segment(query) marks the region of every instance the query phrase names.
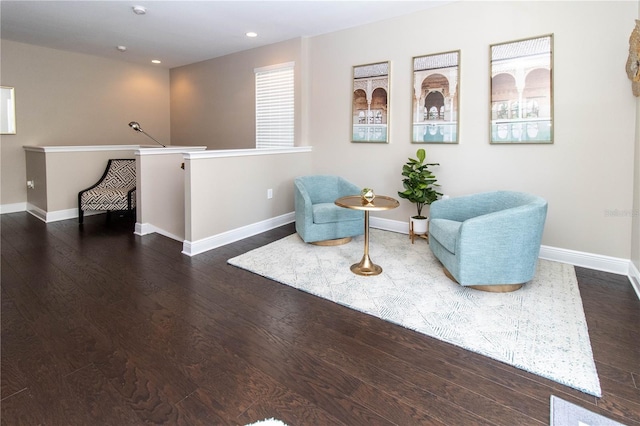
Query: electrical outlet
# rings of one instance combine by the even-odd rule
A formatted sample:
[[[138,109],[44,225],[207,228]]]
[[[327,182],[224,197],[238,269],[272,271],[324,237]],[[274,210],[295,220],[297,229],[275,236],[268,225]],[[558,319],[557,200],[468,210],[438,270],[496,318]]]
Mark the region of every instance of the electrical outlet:
[[[34,189],[35,187],[34,181],[32,180],[28,180],[27,183],[27,188],[30,189]]]
[[[267,199],[272,199],[273,197],[273,191],[272,189],[268,189],[267,192]]]

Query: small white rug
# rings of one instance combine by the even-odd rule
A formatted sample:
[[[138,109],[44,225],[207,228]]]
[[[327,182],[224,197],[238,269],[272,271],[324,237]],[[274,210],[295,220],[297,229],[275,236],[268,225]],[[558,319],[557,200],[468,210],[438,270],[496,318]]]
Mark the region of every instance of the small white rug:
[[[286,424],[276,419],[272,418],[268,419],[267,419],[246,425],[247,426],[287,426]]]
[[[374,229],[370,231],[370,254],[372,261],[383,268],[382,275],[366,277],[350,272],[350,265],[359,262],[363,254],[364,236],[354,238],[349,244],[329,247],[306,244],[295,234],[231,259],[228,263],[304,291],[486,356],[599,397],[601,392],[574,268],[570,265],[543,260],[539,261],[536,277],[519,290],[509,293],[489,293],[461,287],[446,277],[439,262],[431,252],[425,239],[417,239],[413,245],[407,235]]]
[[[552,395],[550,399],[550,426],[624,426],[623,424],[598,414],[579,406]]]

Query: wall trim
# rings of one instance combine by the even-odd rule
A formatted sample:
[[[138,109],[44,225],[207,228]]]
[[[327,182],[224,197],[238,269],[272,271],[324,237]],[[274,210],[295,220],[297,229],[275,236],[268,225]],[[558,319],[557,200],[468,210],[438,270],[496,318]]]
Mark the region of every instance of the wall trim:
[[[39,219],[46,223],[54,222],[78,218],[78,209],[76,208],[48,212],[40,208],[29,203],[27,203],[26,211],[34,216]],[[104,214],[106,211],[85,211],[84,216],[88,216],[100,214]]]
[[[145,147],[155,148],[155,145],[100,145],[78,146],[22,146],[25,151],[50,153],[69,152],[88,152],[109,151],[138,150]]]
[[[148,223],[142,223],[136,222],[135,227],[134,234],[137,235],[142,236],[154,233],[157,233],[164,236],[183,243],[184,239],[173,234],[160,228]]]
[[[182,253],[188,256],[193,256],[240,240],[287,224],[295,221],[295,213],[291,212],[283,215],[252,224],[248,225],[195,241],[184,240]]]
[[[0,214],[14,213],[26,211],[27,209],[27,203],[25,202],[22,202],[18,203],[6,204],[0,205]]]
[[[636,281],[640,281],[640,275],[629,259],[619,258],[541,245],[539,258],[611,273],[628,276],[640,298],[640,293],[634,282],[634,275]],[[242,227],[196,241],[184,241],[182,254],[193,256],[207,251],[295,221],[295,212],[291,212],[284,215]],[[408,222],[393,220],[377,217],[370,217],[370,227],[409,235],[409,226]]]
[[[78,209],[76,208],[70,209],[60,210],[49,212],[45,212],[46,223],[53,222],[71,219],[78,218]],[[97,214],[97,212],[85,212],[85,216],[93,214]]]
[[[640,300],[640,273],[631,260],[565,249],[542,245],[541,248],[539,258],[578,266],[600,271],[623,275],[628,277],[635,292]],[[370,217],[370,227],[406,234],[408,234],[409,224],[405,222],[375,217]]]
[[[47,214],[47,212],[27,202],[27,206],[26,211],[30,214],[37,218],[46,223],[47,222],[46,218]]]
[[[629,278],[638,298],[640,299],[640,272],[633,262],[630,262],[629,271]]]
[[[313,151],[311,146],[300,146],[298,147],[281,148],[261,149],[237,149],[215,150],[211,150],[192,152],[184,152],[184,158],[188,160],[204,159],[209,158],[239,157],[242,156],[254,156],[278,154],[301,153]]]
[[[574,265],[591,269],[623,275],[629,275],[630,271],[630,260],[607,256],[559,248],[542,245],[540,251],[540,258]]]
[[[137,156],[162,155],[180,153],[194,151],[202,151],[206,150],[207,146],[173,146],[169,145],[164,147],[142,148],[136,151],[135,154]]]
[[[193,256],[284,225],[295,221],[295,213],[291,212],[280,216],[242,227],[193,242],[186,240],[148,223],[142,223],[136,222],[134,234],[141,236],[156,233],[177,241],[183,241],[183,254]],[[542,245],[539,257],[542,259],[560,262],[605,272],[628,276],[636,295],[640,300],[640,270],[628,259],[619,258]],[[27,203],[2,204],[0,214],[13,213],[25,211],[46,223],[76,218],[78,217],[77,209],[71,209],[47,212],[37,207]],[[370,227],[408,235],[408,222],[399,221],[376,217],[370,217]],[[105,212],[94,211],[96,212],[85,212],[85,215],[101,214]]]
[[[393,232],[405,234],[409,235],[409,223],[396,220],[385,219],[383,218],[370,216],[370,227]]]

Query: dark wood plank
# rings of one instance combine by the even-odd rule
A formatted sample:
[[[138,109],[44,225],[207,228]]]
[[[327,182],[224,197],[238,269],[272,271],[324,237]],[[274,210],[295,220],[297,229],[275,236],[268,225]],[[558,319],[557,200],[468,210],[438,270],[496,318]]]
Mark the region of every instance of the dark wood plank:
[[[580,268],[576,271],[604,397],[597,398],[502,363],[354,311],[228,265],[226,260],[295,232],[292,224],[190,258],[181,254],[181,243],[158,235],[135,236],[130,218],[89,216],[81,228],[74,220],[45,224],[25,213],[1,215],[2,424],[245,424],[273,416],[291,424],[418,424],[422,425],[467,424],[481,425],[548,424],[550,395],[555,395],[631,426],[640,426],[640,304],[626,277]]]

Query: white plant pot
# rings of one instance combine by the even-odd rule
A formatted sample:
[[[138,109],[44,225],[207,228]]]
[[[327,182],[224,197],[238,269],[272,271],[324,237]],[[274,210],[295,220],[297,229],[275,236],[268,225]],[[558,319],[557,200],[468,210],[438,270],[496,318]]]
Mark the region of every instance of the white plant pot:
[[[410,229],[412,229],[414,234],[421,235],[421,234],[425,234],[427,233],[428,225],[428,218],[422,219],[416,219],[412,217],[410,217]]]

